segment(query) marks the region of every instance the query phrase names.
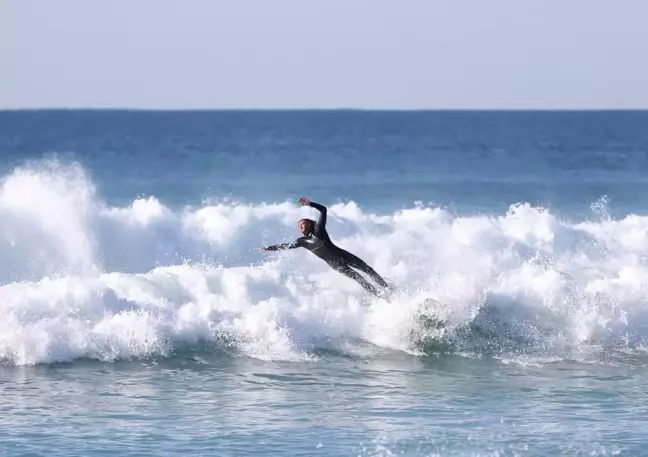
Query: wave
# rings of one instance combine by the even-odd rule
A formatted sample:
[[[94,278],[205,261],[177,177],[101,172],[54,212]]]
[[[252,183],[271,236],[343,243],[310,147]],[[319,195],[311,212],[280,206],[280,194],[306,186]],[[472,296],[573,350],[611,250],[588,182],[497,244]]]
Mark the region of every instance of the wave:
[[[456,353],[474,357],[490,356],[521,363],[570,359],[602,361],[612,354],[642,353],[648,335],[647,276],[648,216],[632,215],[616,220],[607,215],[605,199],[595,203],[589,220],[571,221],[558,218],[547,209],[524,203],[513,203],[505,214],[456,215],[444,209],[417,204],[386,214],[366,212],[356,202],[323,202],[329,206],[329,230],[338,245],[362,257],[400,290],[392,301],[367,299],[362,288],[303,250],[257,254],[252,248],[297,237],[296,221],[305,216],[316,217],[316,211],[290,202],[247,204],[220,198],[173,210],[154,197],[138,198],[126,207],[112,207],[102,200],[87,171],[77,164],[53,160],[28,163],[3,177],[0,185],[0,359],[6,364],[29,365],[89,358],[107,362],[121,359],[171,357],[184,347],[204,347],[267,360],[309,361],[326,351],[366,357],[392,351],[420,354]]]

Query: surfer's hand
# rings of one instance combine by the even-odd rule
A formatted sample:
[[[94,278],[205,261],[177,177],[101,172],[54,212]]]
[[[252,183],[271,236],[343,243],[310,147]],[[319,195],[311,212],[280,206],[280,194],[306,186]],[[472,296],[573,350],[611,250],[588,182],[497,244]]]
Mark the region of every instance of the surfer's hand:
[[[310,204],[310,201],[305,197],[300,197],[299,202],[302,206],[306,206]]]
[[[267,250],[263,247],[258,247],[254,249],[256,250],[254,251],[261,252]]]

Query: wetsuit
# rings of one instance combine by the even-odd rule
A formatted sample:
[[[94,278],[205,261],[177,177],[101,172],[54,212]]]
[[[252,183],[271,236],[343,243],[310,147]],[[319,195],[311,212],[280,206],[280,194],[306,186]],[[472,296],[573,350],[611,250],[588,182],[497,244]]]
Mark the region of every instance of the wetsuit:
[[[327,210],[325,206],[310,201],[309,206],[315,208],[320,212],[320,216],[310,235],[301,237],[290,243],[286,243],[269,246],[263,249],[269,251],[273,251],[298,248],[302,247],[307,249],[315,255],[323,260],[331,267],[343,274],[355,280],[359,283],[369,292],[378,296],[377,290],[361,275],[351,268],[355,268],[367,274],[383,287],[389,288],[389,286],[378,273],[362,260],[349,252],[334,245],[329,236],[326,230]]]

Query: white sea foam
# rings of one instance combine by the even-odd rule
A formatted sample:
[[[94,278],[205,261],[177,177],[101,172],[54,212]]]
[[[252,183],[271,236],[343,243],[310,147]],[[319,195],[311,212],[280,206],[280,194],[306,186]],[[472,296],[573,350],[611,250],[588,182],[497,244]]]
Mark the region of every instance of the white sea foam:
[[[224,201],[173,211],[154,197],[137,199],[124,208],[106,206],[81,166],[42,162],[15,170],[1,180],[0,197],[0,359],[9,364],[32,364],[88,358],[103,360],[171,355],[178,347],[202,343],[266,360],[309,360],[323,350],[375,354],[389,350],[419,353],[451,350],[473,355],[490,354],[510,360],[538,357],[554,360],[587,354],[590,347],[642,348],[647,334],[648,298],[648,216],[633,215],[618,221],[607,216],[604,202],[596,205],[590,221],[563,221],[545,209],[515,203],[506,214],[458,216],[442,209],[415,205],[393,213],[371,214],[355,203],[320,202],[329,206],[329,231],[336,243],[363,258],[401,291],[392,301],[369,299],[358,284],[335,272],[305,250],[257,253],[252,248],[298,237],[296,222],[302,217],[317,217],[316,210],[288,202],[247,205]],[[441,330],[422,324],[421,315],[446,322]],[[428,296],[439,303],[420,307]]]

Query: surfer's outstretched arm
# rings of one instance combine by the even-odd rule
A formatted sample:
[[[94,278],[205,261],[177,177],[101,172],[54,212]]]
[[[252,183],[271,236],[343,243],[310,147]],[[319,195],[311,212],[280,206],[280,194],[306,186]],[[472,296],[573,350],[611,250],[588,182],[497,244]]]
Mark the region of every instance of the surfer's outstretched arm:
[[[257,250],[268,251],[277,251],[297,248],[302,246],[301,240],[303,239],[299,238],[298,239],[292,242],[288,243],[284,243],[273,245],[268,246],[260,248]]]
[[[320,212],[320,215],[316,225],[316,230],[325,228],[327,220],[327,208],[323,205],[310,201],[304,197],[300,197],[300,204],[305,205],[312,207],[316,209]]]

